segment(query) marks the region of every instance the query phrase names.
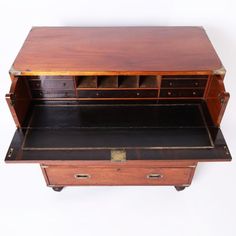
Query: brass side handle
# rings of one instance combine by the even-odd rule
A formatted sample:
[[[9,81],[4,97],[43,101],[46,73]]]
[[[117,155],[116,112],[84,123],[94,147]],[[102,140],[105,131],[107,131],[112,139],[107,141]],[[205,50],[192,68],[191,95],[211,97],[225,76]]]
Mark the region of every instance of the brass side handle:
[[[161,174],[156,173],[152,173],[147,175],[147,179],[159,179],[163,178],[163,175]]]
[[[91,178],[91,175],[87,174],[75,174],[74,177],[79,180],[87,179]]]

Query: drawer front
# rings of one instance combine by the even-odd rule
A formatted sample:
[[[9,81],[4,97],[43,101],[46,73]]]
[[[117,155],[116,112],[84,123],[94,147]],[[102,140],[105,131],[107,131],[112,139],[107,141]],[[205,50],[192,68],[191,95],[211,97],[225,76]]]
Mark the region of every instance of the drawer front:
[[[95,90],[81,90],[79,91],[78,92],[78,97],[83,98],[156,98],[158,94],[158,91],[156,90],[147,90],[143,91],[137,90],[118,90],[120,91],[114,90],[107,90],[103,91]]]
[[[204,90],[202,89],[184,89],[186,90],[178,89],[161,89],[160,96],[163,97],[202,97],[204,94]]]
[[[193,80],[187,79],[178,80],[174,79],[163,79],[161,83],[161,87],[163,88],[180,87],[197,87],[195,88],[205,87],[207,82],[207,80],[205,79],[198,79]]]
[[[75,93],[75,91],[65,90],[67,91],[57,90],[32,90],[32,97],[35,98],[71,98],[76,96]]]
[[[54,90],[60,89],[73,90],[74,88],[74,81],[71,79],[65,79],[67,80],[59,79],[55,80],[48,79],[44,79],[46,80],[29,80],[29,84],[31,88],[31,89],[35,90],[52,89],[56,89]]]
[[[116,167],[118,168],[110,167],[74,167],[54,166],[50,166],[45,169],[48,180],[49,185],[67,186],[80,185],[182,185],[186,185],[190,184],[194,168],[186,167],[172,168],[132,168]]]

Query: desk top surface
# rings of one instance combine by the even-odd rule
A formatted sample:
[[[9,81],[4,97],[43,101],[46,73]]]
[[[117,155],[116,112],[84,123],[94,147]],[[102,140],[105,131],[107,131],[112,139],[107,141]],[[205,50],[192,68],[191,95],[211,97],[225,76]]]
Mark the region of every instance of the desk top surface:
[[[32,75],[61,75],[118,74],[179,73],[194,73],[205,74],[221,68],[222,64],[206,34],[202,27],[34,27],[30,32],[13,65],[11,71],[12,74]]]

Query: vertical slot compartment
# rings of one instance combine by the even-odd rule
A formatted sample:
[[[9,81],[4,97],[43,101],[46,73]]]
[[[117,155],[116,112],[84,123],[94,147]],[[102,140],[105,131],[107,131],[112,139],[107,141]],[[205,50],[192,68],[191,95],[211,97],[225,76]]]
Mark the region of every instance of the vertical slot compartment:
[[[139,86],[139,76],[120,76],[118,77],[119,83],[119,88],[138,88]]]
[[[142,75],[141,77],[140,75],[139,83],[139,87],[142,88],[158,88],[158,85],[157,76],[149,75]]]
[[[98,88],[118,88],[118,76],[98,76],[97,78],[97,82]]]
[[[77,76],[76,79],[76,86],[78,89],[83,88],[97,88],[97,76]]]

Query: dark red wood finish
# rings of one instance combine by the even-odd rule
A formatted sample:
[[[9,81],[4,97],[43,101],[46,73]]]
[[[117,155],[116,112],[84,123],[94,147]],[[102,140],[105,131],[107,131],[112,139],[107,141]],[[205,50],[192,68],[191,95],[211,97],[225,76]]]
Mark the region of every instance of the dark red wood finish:
[[[123,73],[132,74],[160,72],[177,73],[182,72],[193,73],[210,73],[214,70],[220,69],[222,65],[214,49],[202,27],[97,27],[33,27],[24,44],[13,65],[13,69],[25,75],[51,74],[52,75],[105,74]]]
[[[30,32],[23,46],[15,60],[10,71],[12,85],[6,99],[18,129],[7,153],[6,162],[29,163],[40,163],[47,185],[59,191],[65,186],[90,185],[174,185],[178,191],[190,185],[198,161],[230,161],[231,157],[223,136],[219,128],[229,97],[223,82],[225,71],[221,62],[202,27],[34,27]],[[52,103],[56,106],[73,106],[73,102],[77,104],[93,105],[98,103],[109,104],[127,104],[134,101],[137,105],[144,104],[163,104],[174,103],[188,105],[197,103],[205,105],[207,112],[202,111],[203,119],[203,124],[209,134],[211,145],[207,147],[196,147],[190,150],[186,147],[165,149],[137,148],[126,150],[127,160],[119,162],[111,162],[110,149],[68,150],[52,147],[47,150],[40,149],[31,151],[24,149],[27,136],[31,122],[31,115],[36,109],[35,104],[42,106]],[[61,127],[43,127],[44,130],[59,129],[70,122],[64,122]],[[55,119],[55,123],[60,122],[69,112]],[[81,117],[87,117],[83,112]],[[143,114],[136,119],[142,119]]]
[[[25,78],[21,78],[15,77],[12,82],[11,89],[10,87],[10,91],[6,96],[6,100],[13,117],[14,120],[17,127],[21,127],[25,119],[30,106],[31,100],[31,95],[28,83]]]

